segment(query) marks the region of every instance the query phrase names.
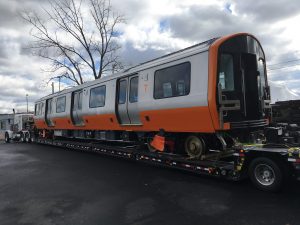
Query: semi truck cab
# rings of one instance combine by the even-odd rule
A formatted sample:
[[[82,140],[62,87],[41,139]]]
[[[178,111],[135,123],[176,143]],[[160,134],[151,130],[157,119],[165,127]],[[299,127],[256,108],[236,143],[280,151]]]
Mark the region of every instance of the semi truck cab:
[[[33,114],[29,113],[26,113],[22,114],[15,114],[14,117],[14,121],[10,128],[11,129],[6,130],[5,133],[5,142],[8,143],[12,140],[14,141],[27,142],[31,142],[31,138],[30,131],[34,123],[33,118]]]

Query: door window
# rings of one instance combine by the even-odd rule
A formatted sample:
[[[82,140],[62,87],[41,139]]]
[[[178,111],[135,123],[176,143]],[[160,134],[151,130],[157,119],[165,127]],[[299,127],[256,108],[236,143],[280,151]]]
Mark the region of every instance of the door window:
[[[49,99],[47,102],[47,114],[51,114],[52,112],[52,99]]]
[[[78,110],[82,110],[82,91],[78,93]]]
[[[129,100],[132,104],[133,103],[138,101],[138,77],[133,77],[132,79],[131,77],[130,84],[130,89]]]
[[[73,95],[73,111],[82,110],[82,91],[78,91],[80,92],[74,92]]]
[[[233,56],[229,54],[221,54],[220,64],[219,77],[219,83],[224,91],[233,91],[234,89],[234,77]]]
[[[78,93],[76,92],[74,93],[73,94],[73,99],[74,97],[73,102],[73,111],[76,111],[78,108]]]
[[[119,83],[119,91],[118,100],[118,104],[125,104],[126,100],[127,85],[127,81],[125,80],[121,80]]]

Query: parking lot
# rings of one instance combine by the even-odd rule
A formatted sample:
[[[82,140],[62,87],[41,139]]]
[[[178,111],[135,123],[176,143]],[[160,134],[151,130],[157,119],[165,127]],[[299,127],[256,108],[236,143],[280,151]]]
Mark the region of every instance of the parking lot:
[[[299,224],[300,218],[300,186],[299,182],[294,182],[281,193],[265,193],[254,189],[248,181],[232,182],[201,176],[174,170],[156,167],[140,163],[107,157],[96,154],[71,151],[60,148],[33,144],[8,144],[0,143],[0,224],[43,224],[47,225],[58,224],[89,224],[196,224],[217,225],[221,224],[232,225],[269,224],[294,225]]]

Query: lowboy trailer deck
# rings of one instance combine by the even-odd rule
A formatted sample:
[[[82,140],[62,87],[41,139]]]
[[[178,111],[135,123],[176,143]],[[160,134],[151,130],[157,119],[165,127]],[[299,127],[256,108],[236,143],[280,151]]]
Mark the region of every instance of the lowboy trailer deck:
[[[36,138],[35,143],[44,144],[88,152],[92,152],[115,157],[157,165],[191,172],[203,175],[207,175],[224,179],[237,181],[249,177],[255,186],[260,189],[266,191],[277,191],[281,189],[289,178],[297,178],[300,173],[300,147],[290,147],[282,145],[248,145],[227,150],[222,153],[212,154],[206,158],[201,160],[191,159],[191,158],[169,153],[151,152],[147,151],[142,145],[119,143],[120,144],[103,142],[84,142],[73,140],[57,140]]]

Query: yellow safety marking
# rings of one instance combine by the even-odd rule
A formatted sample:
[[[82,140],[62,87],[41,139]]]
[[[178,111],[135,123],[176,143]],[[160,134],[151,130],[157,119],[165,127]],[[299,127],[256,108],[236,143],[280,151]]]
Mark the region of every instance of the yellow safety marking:
[[[264,145],[265,144],[247,144],[243,145],[243,147],[260,147]]]

